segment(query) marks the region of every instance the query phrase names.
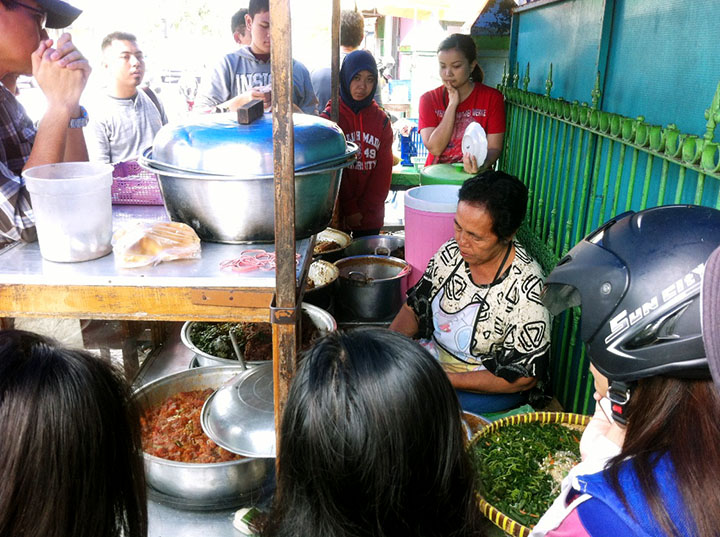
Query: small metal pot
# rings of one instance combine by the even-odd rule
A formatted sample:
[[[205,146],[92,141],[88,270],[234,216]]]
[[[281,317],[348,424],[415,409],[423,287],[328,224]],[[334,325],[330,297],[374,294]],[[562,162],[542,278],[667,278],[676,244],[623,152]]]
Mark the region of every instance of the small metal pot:
[[[313,282],[313,289],[306,289],[303,299],[303,303],[308,303],[328,311],[332,305],[337,286],[337,280],[339,276],[339,269],[333,264],[324,260],[319,259],[312,262],[309,268],[308,279]]]
[[[238,366],[238,361],[234,359],[227,359],[211,355],[201,350],[193,344],[190,338],[191,329],[196,321],[186,321],[182,327],[180,336],[183,344],[195,354],[199,367],[216,366],[220,365],[227,366]],[[311,318],[322,336],[337,329],[337,324],[332,316],[326,311],[314,305],[303,303],[301,308]],[[271,355],[267,361],[250,361],[246,362],[248,367],[253,367],[265,363],[271,359]]]
[[[403,303],[402,288],[402,281],[410,272],[410,265],[401,259],[385,256],[368,255],[344,258],[335,263],[340,272],[336,314],[341,321],[389,321],[399,310]]]
[[[382,235],[376,235],[360,237],[353,240],[349,246],[345,248],[345,256],[349,257],[361,255],[384,255],[404,259],[404,248],[405,242],[404,237],[384,234]]]
[[[171,498],[180,498],[197,507],[204,505],[210,510],[219,506],[239,505],[247,495],[262,488],[274,467],[274,458],[247,458],[235,461],[215,463],[185,463],[167,460],[143,453],[147,483],[155,490]],[[188,370],[158,379],[136,390],[133,395],[142,412],[179,392],[211,388],[216,389],[243,371],[239,365]]]

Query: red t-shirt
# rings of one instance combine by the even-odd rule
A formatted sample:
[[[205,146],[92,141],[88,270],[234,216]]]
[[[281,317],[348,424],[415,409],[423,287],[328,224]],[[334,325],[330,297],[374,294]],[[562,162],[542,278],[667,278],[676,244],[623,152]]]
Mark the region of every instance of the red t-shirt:
[[[474,121],[480,124],[487,134],[497,134],[505,132],[505,111],[503,95],[497,90],[483,84],[476,83],[471,94],[457,106],[453,131],[449,143],[439,158],[429,153],[426,164],[462,162],[462,138],[467,126]],[[438,126],[443,118],[447,105],[447,94],[443,85],[422,95],[419,104],[419,131],[425,128]]]

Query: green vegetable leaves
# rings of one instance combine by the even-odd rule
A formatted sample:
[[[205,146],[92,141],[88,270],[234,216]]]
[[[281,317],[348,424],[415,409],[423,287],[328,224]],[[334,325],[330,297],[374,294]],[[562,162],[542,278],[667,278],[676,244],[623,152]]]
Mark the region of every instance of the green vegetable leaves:
[[[231,329],[234,332],[241,350],[246,343],[246,337],[243,323],[206,323],[198,322],[193,325],[190,335],[190,339],[194,345],[204,352],[211,355],[226,359],[236,359],[229,333]]]
[[[558,453],[563,453],[564,464],[576,463],[580,461],[578,432],[560,424],[532,423],[502,427],[493,433],[478,439],[471,453],[481,488],[480,492],[486,501],[511,518],[525,526],[532,527],[549,507],[557,494],[557,485],[548,471],[554,463]]]

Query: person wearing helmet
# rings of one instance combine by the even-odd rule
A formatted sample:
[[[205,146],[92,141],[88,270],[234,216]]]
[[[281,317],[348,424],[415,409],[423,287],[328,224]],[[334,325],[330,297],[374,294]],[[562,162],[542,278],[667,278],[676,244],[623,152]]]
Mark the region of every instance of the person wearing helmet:
[[[720,397],[713,387],[701,333],[700,290],[706,260],[720,243],[720,210],[697,206],[666,206],[620,215],[586,237],[567,254],[547,278],[542,300],[554,315],[571,306],[582,306],[581,337],[586,344],[599,400],[607,396],[611,413],[601,427],[595,424],[603,414],[598,412],[583,436],[594,435],[604,427],[611,442],[617,443],[615,452],[579,463],[564,481],[562,493],[533,530],[532,536],[666,535],[701,536],[717,535],[717,516],[720,506],[717,484],[720,480],[720,429],[716,421],[720,411]]]
[[[701,295],[702,313],[702,330],[703,340],[707,355],[710,371],[718,391],[720,394],[720,247],[713,252],[706,264],[703,280],[703,287]]]
[[[430,261],[423,276],[408,293],[408,298],[391,324],[390,329],[427,340],[427,347],[440,359],[465,411],[481,414],[503,411],[527,403],[529,392],[545,374],[549,356],[550,315],[540,301],[544,275],[539,265],[513,237],[526,215],[528,189],[518,178],[499,171],[489,170],[464,182],[458,193],[454,238],[442,245]]]

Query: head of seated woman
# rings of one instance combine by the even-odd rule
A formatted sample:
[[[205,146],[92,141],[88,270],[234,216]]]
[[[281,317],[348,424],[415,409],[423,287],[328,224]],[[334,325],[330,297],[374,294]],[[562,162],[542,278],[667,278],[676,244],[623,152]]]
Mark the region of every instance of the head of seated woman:
[[[0,330],[0,481],[3,491],[0,495],[0,536],[83,537],[146,537],[148,525],[146,491],[138,408],[121,373],[110,364],[84,350],[67,348],[47,337],[19,330]]]
[[[492,262],[503,255],[525,217],[527,207],[528,189],[518,178],[500,171],[489,170],[465,181],[459,191],[459,199],[454,222],[454,237],[460,249],[461,255],[469,265],[481,265]]]
[[[291,386],[281,424],[276,496],[262,537],[301,535],[346,536],[353,527],[352,534],[368,536],[397,535],[453,535],[459,537],[479,535],[480,517],[475,498],[474,477],[466,450],[458,400],[450,383],[439,362],[417,343],[397,333],[377,328],[336,331],[317,341],[305,355]]]

